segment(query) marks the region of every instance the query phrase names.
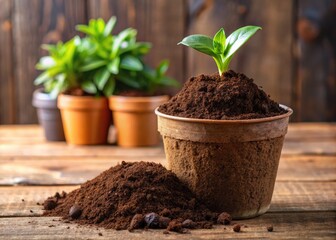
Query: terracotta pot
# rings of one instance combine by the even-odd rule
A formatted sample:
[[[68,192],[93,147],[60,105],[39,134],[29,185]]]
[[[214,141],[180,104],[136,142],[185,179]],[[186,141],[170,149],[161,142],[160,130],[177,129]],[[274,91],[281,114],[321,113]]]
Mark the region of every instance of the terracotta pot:
[[[78,96],[63,95],[58,96],[58,106],[61,111],[61,114],[67,143],[77,145],[83,145],[106,144],[111,118],[111,114],[108,108],[108,99],[104,97]]]
[[[37,108],[37,112],[39,124],[43,127],[44,133],[46,140],[51,141],[64,141],[65,139],[64,134],[61,117],[59,109],[57,107],[57,99],[50,98],[49,94],[43,92],[43,89],[38,89],[34,91],[33,96],[32,105]]]
[[[284,139],[287,129],[289,117],[293,112],[289,107],[281,106],[289,112],[282,115],[267,118],[246,120],[209,120],[184,118],[166,115],[156,110],[158,117],[158,129],[163,137],[165,151],[169,167],[189,188],[213,210],[220,212],[224,211],[228,212],[236,219],[241,219],[255,217],[264,213],[269,209],[274,187],[279,161]]]
[[[109,101],[110,109],[112,110],[114,123],[117,133],[117,144],[123,147],[129,147],[150,146],[159,144],[160,138],[157,129],[157,120],[154,111],[158,106],[167,101],[168,101],[169,97],[165,95],[161,96],[141,97],[110,96]]]

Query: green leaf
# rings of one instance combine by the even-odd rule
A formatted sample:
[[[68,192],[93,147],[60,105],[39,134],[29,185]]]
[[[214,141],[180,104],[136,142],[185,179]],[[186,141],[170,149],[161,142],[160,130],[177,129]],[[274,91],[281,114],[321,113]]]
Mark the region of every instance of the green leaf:
[[[51,57],[49,56],[44,56],[46,57],[41,57],[39,61],[36,65],[36,69],[41,70],[45,70],[49,68],[54,67],[56,63],[55,64],[55,60]]]
[[[121,46],[123,42],[127,38],[135,38],[137,32],[135,29],[131,28],[127,28],[118,34],[114,40],[113,45],[112,43],[112,47],[111,58],[117,57],[116,56],[121,48]]]
[[[103,90],[104,95],[107,96],[111,96],[113,93],[115,89],[116,83],[115,79],[114,78],[110,78],[107,82]]]
[[[46,72],[48,73],[49,77],[53,77],[61,73],[65,72],[64,66],[62,65],[55,65],[57,66],[47,69]]]
[[[51,44],[43,44],[42,43],[41,48],[50,52],[53,52],[57,50],[57,47],[55,45]]]
[[[96,74],[94,76],[94,82],[99,90],[103,90],[105,85],[107,82],[110,76],[110,72],[105,68],[100,69],[97,73],[96,71]]]
[[[215,35],[213,39],[213,48],[215,52],[215,53],[219,54],[223,54],[225,49],[225,44],[226,40],[225,33],[223,28],[221,28]]]
[[[116,16],[115,18],[114,16],[110,18],[105,27],[104,32],[105,33],[103,33],[105,37],[109,35],[109,33],[110,35],[116,23]]]
[[[136,71],[141,71],[143,69],[143,65],[141,61],[137,58],[131,55],[128,55],[122,59],[120,65],[120,67],[127,70]]]
[[[181,44],[192,48],[198,51],[211,56],[215,56],[217,54],[214,52],[213,45],[213,40],[209,37],[204,35],[200,35],[199,34],[195,35],[191,35],[187,37],[186,37],[179,43],[177,44]]]
[[[96,26],[95,24],[96,30],[96,32],[100,34],[103,33],[104,33],[105,27],[105,23],[103,19],[101,18],[100,18],[96,20]]]
[[[172,78],[164,76],[165,77],[162,77],[160,81],[160,85],[164,86],[179,87],[180,87],[181,83],[176,80]]]
[[[110,73],[114,74],[118,74],[119,72],[120,58],[118,57],[114,59],[107,65],[107,67]]]
[[[65,86],[65,81],[66,79],[65,74],[60,74],[56,76],[55,79],[53,87],[50,92],[49,95],[52,97],[50,98],[55,98],[64,90]]]
[[[101,67],[105,65],[106,65],[106,61],[104,60],[93,60],[84,65],[79,68],[79,71],[84,72],[93,70]]]
[[[118,74],[118,78],[122,83],[126,84],[126,85],[136,89],[138,89],[142,86],[136,81],[138,80],[134,78],[125,74],[120,74],[119,76]]]
[[[48,73],[46,72],[44,72],[38,76],[34,81],[35,86],[36,85],[39,85],[51,79],[50,78],[50,77]]]
[[[224,56],[227,58],[233,55],[243,44],[259,30],[261,29],[261,27],[255,26],[247,26],[240,28],[235,31],[227,38],[225,52],[224,51]]]
[[[95,85],[92,81],[88,80],[84,80],[81,84],[81,88],[86,92],[91,94],[95,94],[97,93],[97,89]]]
[[[148,53],[151,48],[151,44],[146,42],[136,42],[138,43],[131,44],[125,47],[121,47],[121,50],[120,48],[119,53],[120,55],[127,52],[133,52],[135,54],[144,55]]]
[[[156,70],[156,72],[158,76],[159,77],[163,76],[167,71],[169,66],[169,61],[167,60],[163,60],[159,65]]]
[[[77,31],[82,32],[88,35],[95,35],[95,33],[93,29],[86,25],[77,25],[76,28]]]

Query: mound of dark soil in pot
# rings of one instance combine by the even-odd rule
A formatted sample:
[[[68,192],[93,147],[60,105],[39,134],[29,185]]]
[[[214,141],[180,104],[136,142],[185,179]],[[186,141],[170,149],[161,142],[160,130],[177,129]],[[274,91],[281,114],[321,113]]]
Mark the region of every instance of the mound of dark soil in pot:
[[[166,114],[181,117],[203,119],[230,120],[249,119],[269,117],[284,114],[285,110],[279,107],[279,104],[270,99],[268,95],[253,82],[253,79],[248,78],[243,74],[239,74],[231,70],[226,72],[220,77],[218,73],[211,75],[200,75],[189,79],[185,84],[181,91],[177,94],[168,102],[160,106],[159,111]]]
[[[142,162],[134,163],[128,163],[122,162],[122,164],[115,166],[104,172],[95,178],[83,184],[80,188],[68,193],[57,194],[53,197],[48,198],[44,203],[45,210],[44,215],[51,216],[60,216],[67,220],[75,221],[80,224],[87,224],[116,229],[155,228],[167,228],[168,230],[181,231],[185,228],[210,228],[212,224],[217,220],[218,214],[210,211],[196,200],[194,196],[186,186],[180,182],[176,175],[159,164]]]

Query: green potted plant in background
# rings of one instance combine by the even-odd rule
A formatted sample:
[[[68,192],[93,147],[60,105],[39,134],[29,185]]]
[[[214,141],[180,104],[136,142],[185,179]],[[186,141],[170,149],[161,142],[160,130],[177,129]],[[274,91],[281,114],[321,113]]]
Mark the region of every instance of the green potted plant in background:
[[[49,50],[50,56],[41,58],[39,69],[45,70],[35,81],[40,84],[49,85],[53,96],[58,96],[58,107],[60,108],[67,142],[73,144],[101,144],[106,143],[107,136],[111,115],[108,105],[108,97],[117,92],[123,92],[133,89],[148,89],[147,94],[153,92],[157,86],[176,85],[176,81],[163,76],[168,66],[167,62],[163,62],[155,72],[143,63],[143,56],[148,53],[151,47],[149,43],[136,42],[136,30],[131,28],[126,29],[117,35],[111,34],[117,20],[114,16],[106,23],[101,19],[91,19],[88,25],[78,25],[77,30],[86,34],[85,38],[75,37],[66,43],[44,46]],[[119,138],[124,131],[118,129],[118,124],[116,123]],[[43,61],[49,57],[49,62]]]
[[[158,129],[163,137],[166,156],[168,160],[168,167],[201,199],[213,210],[221,212],[226,211],[235,219],[251,218],[265,213],[269,208],[273,192],[281,151],[289,120],[292,110],[275,102],[249,78],[242,74],[238,74],[228,68],[235,52],[261,27],[247,26],[236,30],[227,39],[223,29],[219,30],[213,38],[202,35],[192,35],[183,39],[181,44],[186,45],[210,56],[215,60],[219,73],[211,75],[202,74],[187,81],[181,91],[177,94],[167,103],[160,106],[156,111],[158,118]]]
[[[49,56],[42,57],[36,65],[36,69],[44,71],[35,79],[34,84],[39,85],[43,84],[43,88],[39,88],[34,91],[32,105],[37,108],[38,119],[44,130],[45,136],[48,141],[64,141],[65,139],[61,116],[59,109],[57,107],[57,97],[59,93],[67,88],[68,79],[71,71],[67,71],[67,66],[72,60],[71,51],[66,56],[66,52],[70,47],[70,45],[74,45],[74,41],[72,41],[67,44],[60,43],[54,46],[52,45],[42,45],[42,48],[48,52]],[[57,73],[62,70],[62,75]]]
[[[162,61],[155,70],[144,63],[143,56],[148,53],[151,47],[150,43],[136,41],[137,30],[130,28],[124,30],[117,35],[112,37],[105,34],[115,23],[115,18],[112,18],[105,27],[103,20],[93,21],[88,25],[77,25],[77,29],[87,35],[87,40],[94,49],[91,55],[86,59],[86,63],[81,68],[80,70],[93,77],[94,81],[85,86],[85,90],[94,94],[100,90],[104,90],[108,86],[106,94],[109,98],[109,103],[113,116],[113,121],[117,131],[117,139],[118,145],[125,147],[132,147],[156,145],[159,141],[159,136],[157,132],[157,124],[156,117],[154,113],[155,108],[169,99],[167,95],[158,95],[157,91],[160,87],[173,86],[175,87],[179,85],[177,81],[166,76],[165,75],[169,65],[168,61]]]
[[[36,84],[44,84],[45,88],[48,89],[52,97],[58,97],[58,107],[60,108],[66,141],[71,144],[102,144],[106,143],[110,120],[110,116],[107,99],[100,94],[93,95],[85,92],[84,88],[90,80],[79,70],[85,59],[89,54],[86,40],[77,36],[65,43],[60,42],[55,45],[44,45],[44,48],[48,50],[50,56],[42,57],[37,65],[38,69],[45,70],[35,81]]]

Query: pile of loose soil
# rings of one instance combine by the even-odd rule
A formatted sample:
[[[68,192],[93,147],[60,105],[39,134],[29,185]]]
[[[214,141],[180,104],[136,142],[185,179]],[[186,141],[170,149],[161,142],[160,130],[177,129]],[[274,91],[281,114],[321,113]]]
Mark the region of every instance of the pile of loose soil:
[[[168,102],[159,107],[159,111],[166,114],[181,117],[203,119],[226,120],[232,120],[251,119],[269,117],[283,114],[287,111],[279,107],[279,104],[270,99],[268,95],[253,82],[253,80],[242,74],[229,70],[221,76],[217,73],[212,75],[200,75],[189,79],[185,84],[181,91],[177,94]]]
[[[107,228],[120,229],[153,228],[166,228],[172,231],[182,232],[187,228],[211,228],[213,223],[229,224],[231,220],[230,216],[225,213],[219,214],[211,211],[199,202],[185,185],[180,182],[176,175],[159,164],[142,162],[134,163],[128,163],[122,162],[121,164],[111,168],[93,179],[85,183],[79,188],[67,194],[63,192],[47,199],[44,203],[44,215],[51,216],[61,216],[67,221],[71,220],[81,224],[88,224]]]

